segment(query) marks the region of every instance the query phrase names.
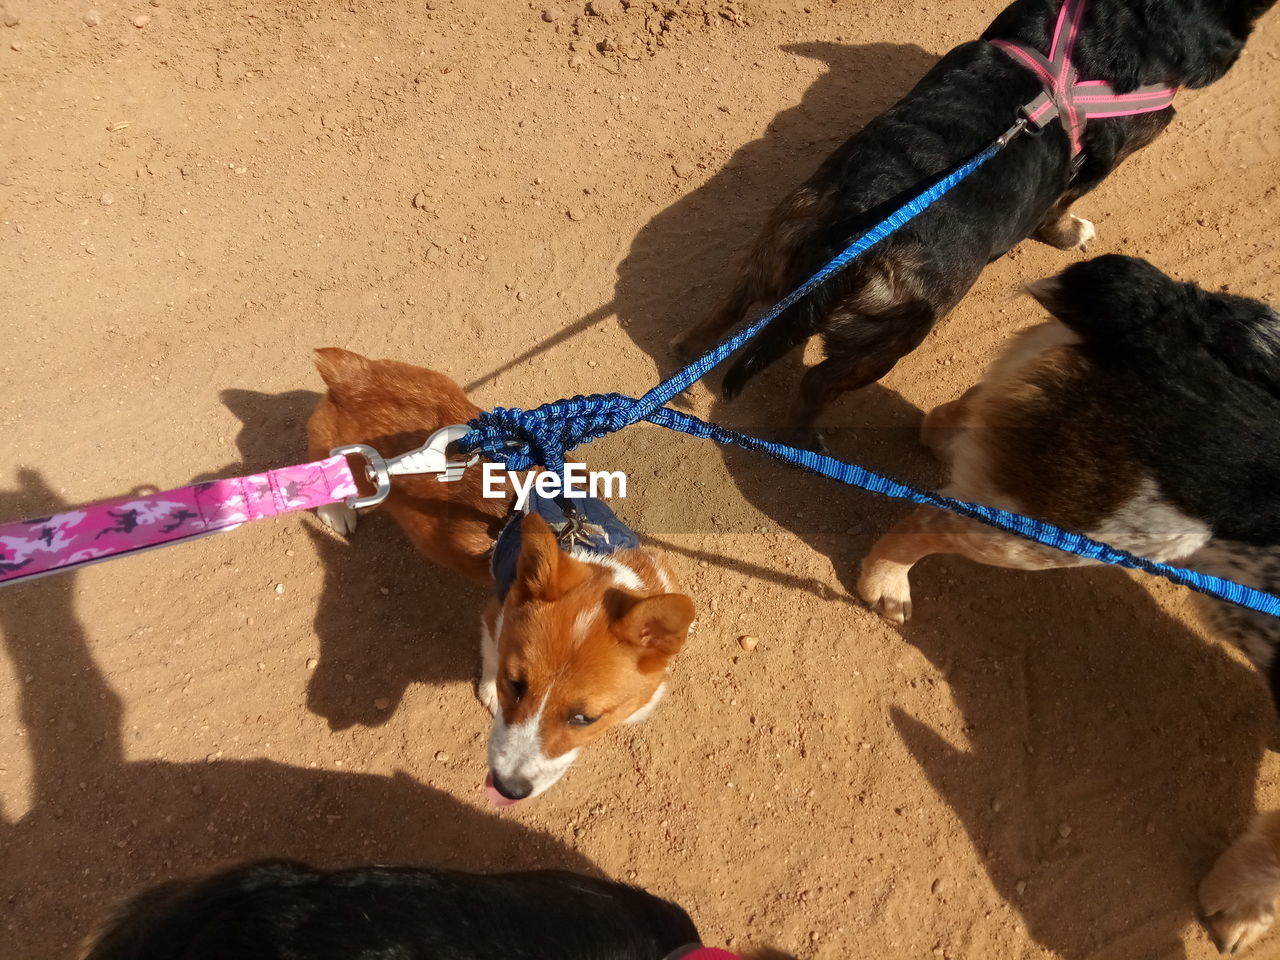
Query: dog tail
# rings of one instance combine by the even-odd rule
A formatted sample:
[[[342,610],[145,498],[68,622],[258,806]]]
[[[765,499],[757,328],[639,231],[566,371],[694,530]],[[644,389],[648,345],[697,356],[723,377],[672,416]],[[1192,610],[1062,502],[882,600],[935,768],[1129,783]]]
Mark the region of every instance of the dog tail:
[[[808,340],[816,332],[812,315],[814,307],[807,298],[789,308],[777,317],[760,333],[743,348],[724,377],[721,388],[722,394],[726,400],[732,400],[740,394],[748,380]]]
[[[189,955],[196,938],[206,937],[211,923],[216,924],[228,901],[245,896],[263,886],[292,886],[309,881],[316,875],[310,867],[290,861],[265,861],[200,880],[178,880],[149,889],[125,902],[84,945],[80,955],[81,960],[181,960]],[[254,952],[250,955],[240,954],[240,960],[253,960],[271,954]]]
[[[181,957],[188,945],[181,934],[183,927],[178,921],[179,914],[190,914],[190,909],[183,910],[184,903],[197,885],[191,881],[179,880],[152,888],[126,902],[85,943],[80,954],[81,960],[166,960]]]

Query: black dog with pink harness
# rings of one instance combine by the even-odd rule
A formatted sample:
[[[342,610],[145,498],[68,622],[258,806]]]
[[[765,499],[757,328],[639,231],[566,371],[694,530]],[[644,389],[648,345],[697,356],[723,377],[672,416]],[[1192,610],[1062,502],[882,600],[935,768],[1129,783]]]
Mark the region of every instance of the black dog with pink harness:
[[[1083,151],[1083,130],[1087,119],[1128,116],[1158,111],[1172,106],[1178,87],[1156,84],[1144,85],[1127,94],[1118,94],[1110,83],[1098,80],[1079,80],[1072,58],[1087,0],[1065,0],[1060,10],[1048,56],[1024,44],[998,39],[989,41],[1033,72],[1045,87],[1045,92],[1023,107],[1021,112],[1030,129],[1039,131],[1056,118],[1060,118],[1068,135],[1073,158]]]
[[[779,301],[806,282],[816,269],[886,222],[884,218],[994,146],[1000,149],[972,175],[932,199],[928,207],[782,312],[739,350],[723,380],[723,394],[732,399],[758,373],[815,335],[822,338],[825,358],[804,372],[786,436],[795,444],[821,447],[820,417],[840,395],[880,380],[958,304],[986,265],[1031,237],[1063,250],[1078,250],[1094,236],[1092,225],[1070,213],[1072,206],[1106,179],[1126,159],[1153,142],[1172,120],[1175,90],[1203,88],[1221,78],[1237,60],[1258,18],[1276,0],[1012,0],[981,35],[948,51],[901,99],[854,134],[783,200],[757,237],[734,285],[713,313],[677,341],[677,348],[696,356],[748,319],[753,303]]]

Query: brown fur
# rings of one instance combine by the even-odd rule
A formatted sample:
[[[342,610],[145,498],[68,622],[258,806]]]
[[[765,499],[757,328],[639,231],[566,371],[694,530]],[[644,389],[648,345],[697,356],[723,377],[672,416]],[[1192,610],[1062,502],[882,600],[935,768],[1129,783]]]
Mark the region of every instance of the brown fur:
[[[956,498],[1022,513],[1159,560],[1180,559],[1199,547],[1195,521],[1181,516],[1155,494],[1153,485],[1127,445],[1126,410],[1117,409],[1073,332],[1053,321],[1024,331],[992,366],[985,380],[958,400],[940,406],[925,419],[921,441],[950,466],[951,478],[944,492]],[[1088,560],[1044,547],[948,512],[921,506],[876,543],[863,564],[858,591],[872,607],[894,622],[901,623],[911,615],[909,570],[924,557],[941,553],[957,554],[983,564],[1016,569],[1037,570],[1092,564]],[[1052,309],[1055,279],[1028,286],[1028,292]]]
[[[672,578],[646,550],[623,550],[610,557],[634,575],[641,589],[620,589],[613,567],[575,558],[562,549],[551,529],[538,514],[524,516],[516,579],[502,607],[494,599],[483,616],[487,634],[497,645],[497,658],[487,658],[480,698],[510,726],[522,723],[541,708],[542,748],[551,759],[586,745],[651,704],[665,678],[669,662],[682,646],[695,613],[691,599],[674,591]],[[317,366],[329,390],[308,422],[310,454],[320,459],[333,448],[352,443],[369,444],[387,457],[417,448],[438,428],[471,420],[480,412],[453,381],[439,373],[395,361],[368,359],[343,349],[318,349]],[[424,557],[490,585],[489,554],[511,508],[511,499],[484,498],[481,470],[472,467],[456,482],[444,483],[430,475],[397,477],[384,505]],[[576,713],[599,719],[588,727],[568,723]],[[523,696],[516,698],[510,680],[524,683]]]
[[[614,557],[637,575],[643,585],[640,592],[619,589],[610,568],[576,559],[561,549],[543,518],[532,514],[522,519],[522,548],[516,578],[506,604],[499,643],[500,675],[496,692],[507,725],[525,723],[541,710],[540,729],[544,753],[551,759],[587,745],[646,706],[665,679],[669,660],[681,650],[694,617],[694,603],[685,595],[668,592],[670,581],[646,552],[638,550],[619,551]],[[567,721],[577,713],[599,719],[589,726],[573,726]],[[516,699],[512,678],[526,685],[522,697]]]
[[[986,449],[990,483],[1018,501],[1022,511],[1055,524],[1077,530],[1090,530],[1132,497],[1141,469],[1116,439],[1122,433],[1115,428],[1116,414],[1105,396],[1090,387],[1090,366],[1074,343],[1048,347],[1024,368],[987,382],[973,398],[963,427]],[[1108,464],[1106,472],[1097,471],[1099,461]]]
[[[317,367],[329,390],[308,422],[309,455],[316,459],[326,457],[331,449],[351,443],[367,443],[385,457],[399,455],[421,446],[435,429],[472,420],[480,411],[451,379],[437,372],[391,360],[374,361],[340,348],[317,349]],[[483,584],[492,582],[487,555],[511,506],[509,500],[483,498],[481,471],[471,468],[457,482],[445,483],[430,475],[398,477],[384,505],[423,556]],[[353,462],[363,496],[372,492],[372,485],[364,480],[358,457]]]
[[[1052,330],[1040,326],[1024,333],[992,368],[986,380],[956,400],[933,409],[921,427],[921,442],[952,467],[951,482],[944,492],[959,498],[1020,512],[1072,529],[1090,531],[1121,510],[1136,492],[1140,471],[1117,443],[1106,398],[1088,388],[1088,366],[1075,344]],[[1017,569],[1040,570],[1088,564],[1088,560],[1043,547],[960,516],[931,507],[920,507],[874,544],[864,563],[858,591],[885,618],[901,624],[912,615],[907,578],[912,566],[927,556],[943,553],[960,555],[982,564]],[[1105,475],[1095,468],[1101,456],[1109,466]]]

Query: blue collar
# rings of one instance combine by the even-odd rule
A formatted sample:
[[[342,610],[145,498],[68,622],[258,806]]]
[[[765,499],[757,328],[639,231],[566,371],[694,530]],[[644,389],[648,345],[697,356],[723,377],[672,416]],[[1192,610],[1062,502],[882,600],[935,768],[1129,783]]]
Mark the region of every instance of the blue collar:
[[[599,555],[609,555],[620,549],[638,548],[639,541],[635,533],[624,524],[603,501],[595,498],[552,499],[541,497],[531,491],[523,511],[512,511],[495,543],[490,564],[500,602],[504,601],[515,579],[521,547],[521,519],[526,513],[533,512],[541,515],[555,533],[562,550]]]

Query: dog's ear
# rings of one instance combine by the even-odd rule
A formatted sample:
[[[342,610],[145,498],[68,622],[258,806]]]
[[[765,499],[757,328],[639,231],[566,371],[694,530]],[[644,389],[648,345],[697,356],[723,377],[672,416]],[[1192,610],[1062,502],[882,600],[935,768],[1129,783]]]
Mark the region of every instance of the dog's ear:
[[[1062,297],[1063,291],[1062,279],[1060,275],[1055,275],[1027,283],[1022,288],[1024,292],[1046,308],[1050,314],[1058,317],[1065,307]]]
[[[322,379],[332,392],[338,395],[346,395],[359,390],[367,384],[371,375],[372,363],[368,358],[345,349],[333,347],[325,347],[315,349],[315,364]]]
[[[663,594],[634,600],[613,622],[612,629],[617,638],[637,648],[670,657],[678,653],[684,644],[696,613],[692,600],[683,594]]]
[[[512,589],[518,603],[532,600],[555,601],[584,580],[588,572],[586,565],[562,551],[554,533],[542,516],[530,512],[521,519],[521,541],[515,580]]]

